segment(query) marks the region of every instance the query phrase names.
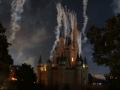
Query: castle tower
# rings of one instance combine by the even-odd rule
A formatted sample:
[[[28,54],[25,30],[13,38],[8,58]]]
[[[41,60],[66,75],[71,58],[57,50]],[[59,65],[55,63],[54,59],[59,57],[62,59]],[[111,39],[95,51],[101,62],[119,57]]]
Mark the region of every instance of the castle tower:
[[[56,60],[58,56],[57,54],[58,52],[57,53],[58,49],[58,46],[56,46],[54,51],[53,62],[54,66],[57,66],[57,60]]]
[[[36,71],[37,75],[36,73],[37,79],[37,83],[40,83],[41,81],[41,71],[43,71],[43,67],[41,57],[41,55],[40,55],[37,68],[37,73]]]
[[[74,60],[75,56],[74,57],[75,53],[72,42],[70,37],[65,38],[67,39],[66,42],[64,51],[66,58],[67,56],[67,62],[66,60],[67,67],[73,67],[75,64],[75,58]]]
[[[60,31],[59,40],[58,46],[59,52],[59,56],[61,56],[62,51],[63,53],[64,47],[64,42],[62,30]]]
[[[80,58],[78,54],[77,54],[76,62],[75,71],[75,77],[76,85],[80,85],[82,82],[82,58],[80,54]]]
[[[52,75],[51,77],[52,70],[51,72],[52,67],[52,63],[48,58],[47,63],[46,69],[47,81],[47,85],[51,85],[51,84],[52,80],[51,82]]]
[[[59,78],[58,82],[61,83],[65,83],[65,64],[66,58],[62,52],[62,56],[61,54],[59,65],[58,68],[59,72],[58,76]]]
[[[74,23],[73,36],[73,47],[75,51],[75,59],[76,61],[78,50],[78,44],[77,40],[78,36],[78,32],[76,20],[75,19]]]
[[[83,78],[82,76],[83,80],[83,84],[85,85],[88,84],[88,67],[86,59],[86,56],[83,60]]]

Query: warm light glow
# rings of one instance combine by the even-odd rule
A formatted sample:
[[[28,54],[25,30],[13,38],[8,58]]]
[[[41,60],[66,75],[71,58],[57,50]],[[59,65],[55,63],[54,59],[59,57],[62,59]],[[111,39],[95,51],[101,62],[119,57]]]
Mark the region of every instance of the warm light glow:
[[[72,56],[72,58],[72,63],[74,60]]]
[[[12,73],[12,70],[11,71]]]
[[[46,66],[48,65],[44,64],[44,71],[46,71]]]
[[[12,80],[14,81],[18,80],[16,78],[12,77]]]
[[[43,70],[46,71],[46,68]]]
[[[85,68],[85,64],[83,64],[83,68]]]
[[[52,66],[53,67],[56,65],[53,63]]]
[[[93,83],[93,85],[96,85],[96,83]]]
[[[41,71],[43,71],[43,67],[41,67]]]

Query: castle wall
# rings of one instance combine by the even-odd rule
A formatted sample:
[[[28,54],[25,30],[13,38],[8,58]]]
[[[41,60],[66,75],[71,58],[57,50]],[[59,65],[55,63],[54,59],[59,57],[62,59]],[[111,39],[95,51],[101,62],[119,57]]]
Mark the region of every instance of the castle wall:
[[[47,75],[46,71],[42,71],[41,74],[41,79],[44,84],[47,85],[47,77],[46,79]]]
[[[58,83],[58,70],[52,70],[52,83],[54,84]]]
[[[68,84],[72,83],[75,83],[75,71],[73,70],[66,69],[65,74],[65,83],[67,84],[70,83]]]
[[[51,83],[55,84],[58,83],[62,83],[67,84],[67,83],[71,84],[76,83],[80,84],[82,80],[82,82],[85,86],[86,85],[88,81],[88,71],[86,70],[82,70],[82,79],[81,76],[81,70],[80,69],[68,68],[64,69],[66,68],[62,68],[61,71],[59,69],[55,69],[51,70],[51,75],[49,76],[52,76],[48,78],[51,78],[50,84]],[[47,80],[48,76],[46,71],[41,71],[41,74],[39,74],[39,80],[41,76],[41,80],[47,85],[48,83],[48,79]],[[65,75],[62,75],[63,74]]]

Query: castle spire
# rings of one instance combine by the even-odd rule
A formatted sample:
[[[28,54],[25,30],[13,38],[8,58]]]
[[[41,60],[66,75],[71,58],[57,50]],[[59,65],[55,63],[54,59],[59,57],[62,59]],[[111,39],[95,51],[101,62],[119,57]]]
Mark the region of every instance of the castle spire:
[[[62,32],[60,29],[60,33],[59,37],[63,37]]]
[[[87,65],[86,56],[84,59],[84,63]]]
[[[38,63],[42,63],[41,56],[42,55],[40,55]]]
[[[77,56],[76,61],[80,61],[79,54],[77,52]]]
[[[83,62],[82,55],[81,53],[80,56],[80,61]]]
[[[72,38],[68,37],[68,43],[67,44],[68,46],[72,44],[71,39]]]
[[[77,29],[77,22],[78,21],[74,20],[74,29]]]

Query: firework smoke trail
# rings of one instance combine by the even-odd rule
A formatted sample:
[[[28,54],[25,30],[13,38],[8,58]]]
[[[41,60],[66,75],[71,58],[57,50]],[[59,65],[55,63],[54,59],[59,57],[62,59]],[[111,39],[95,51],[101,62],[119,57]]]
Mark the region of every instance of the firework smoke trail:
[[[11,3],[12,8],[11,12],[12,10],[11,19],[11,26],[10,24],[11,28],[11,33],[12,33],[9,39],[9,42],[12,42],[15,38],[16,31],[17,33],[20,29],[20,27],[19,23],[21,18],[21,14],[24,10],[23,11],[23,6],[25,2],[25,0],[13,0],[12,5]]]
[[[72,42],[73,40],[73,32],[75,21],[77,20],[76,13],[72,12],[70,12],[69,15],[70,24],[72,31],[71,36]],[[76,23],[77,25],[77,22]]]
[[[72,28],[72,32],[73,34],[74,24],[78,25],[77,24],[77,20],[76,13],[75,13],[71,11],[67,10],[66,6],[65,9],[62,7],[60,3],[58,3],[57,5],[56,3],[57,13],[58,11],[57,20],[58,26],[56,28],[56,33],[55,31],[56,37],[56,39],[53,46],[52,50],[51,51],[50,58],[51,60],[53,56],[53,52],[56,46],[57,46],[57,42],[59,42],[59,38],[60,30],[61,26],[64,26],[64,37],[68,37],[66,36],[70,35],[70,31]],[[73,36],[71,33],[71,37],[73,41]],[[78,42],[80,42],[80,39],[82,38],[78,39],[79,41]],[[64,42],[65,44],[65,40],[64,38]],[[79,43],[80,45],[79,46],[82,44],[80,43]]]
[[[58,13],[57,17],[57,21],[58,25],[56,28],[56,33],[55,31],[56,36],[56,40],[55,41],[52,49],[50,54],[50,58],[51,60],[53,56],[53,52],[56,46],[57,46],[57,41],[58,43],[59,39],[60,30],[59,30],[62,25],[62,21],[63,11],[62,12],[63,9],[60,3],[58,3],[57,5],[56,3],[56,8]]]
[[[64,36],[67,37],[70,33],[70,23],[69,14],[70,14],[69,10],[67,10],[66,6],[65,9],[63,7],[63,19],[62,19],[64,27]],[[65,43],[65,40],[64,41]]]
[[[77,39],[79,50],[79,56],[82,52],[82,45],[81,40],[82,40],[81,36],[81,32],[79,32],[78,35],[78,39]]]
[[[87,6],[87,4],[88,0],[83,0],[83,13],[84,21],[82,31],[82,33],[84,37],[83,43],[84,42],[88,39],[87,38],[85,34],[85,31],[88,20],[88,18],[86,14]]]
[[[63,19],[62,19],[64,27],[64,36],[66,37],[68,34],[67,29],[68,31],[68,21],[67,12],[65,12],[64,8],[62,9],[63,15]]]

